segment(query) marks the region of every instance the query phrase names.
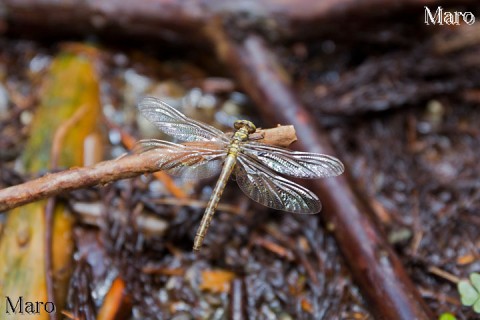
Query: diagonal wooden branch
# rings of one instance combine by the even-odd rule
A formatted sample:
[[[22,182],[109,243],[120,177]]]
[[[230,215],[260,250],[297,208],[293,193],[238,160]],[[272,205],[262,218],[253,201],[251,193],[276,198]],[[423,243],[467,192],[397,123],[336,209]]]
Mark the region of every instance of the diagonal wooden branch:
[[[202,45],[206,44],[203,28],[215,17],[229,18],[231,26],[241,33],[248,29],[260,32],[265,38],[288,39],[297,39],[327,33],[331,33],[338,29],[339,21],[348,22],[353,14],[357,20],[361,18],[368,19],[413,7],[422,10],[424,5],[435,2],[435,5],[447,5],[454,1],[448,0],[435,1],[431,0],[366,0],[362,1],[342,0],[324,0],[320,1],[302,0],[291,1],[265,0],[252,1],[248,0],[231,1],[215,0],[145,0],[133,1],[111,0],[60,1],[56,0],[3,0],[0,4],[0,34],[2,25],[7,31],[20,33],[50,35],[78,34],[83,35],[98,34],[118,36],[119,33],[133,37],[153,37],[180,43]],[[463,0],[459,3],[471,3],[475,1]]]
[[[48,174],[40,178],[0,190],[0,212],[4,211],[35,201],[77,189],[97,185],[103,185],[117,180],[135,177],[145,173],[150,173],[161,170],[158,165],[159,154],[158,150],[154,150],[138,154],[131,155],[115,160],[105,161],[89,167],[76,168],[56,173]],[[277,126],[279,127],[263,130],[261,129],[254,133],[252,138],[265,143],[285,147],[297,140],[293,126]]]
[[[433,319],[430,311],[422,299],[397,256],[385,239],[381,231],[371,220],[371,209],[363,201],[348,178],[348,173],[333,179],[321,179],[313,181],[313,185],[322,200],[324,207],[320,216],[333,233],[358,285],[370,304],[371,310],[378,319]],[[278,62],[275,56],[260,37],[251,35],[238,42],[234,42],[220,22],[217,27],[210,29],[212,39],[217,46],[217,53],[229,67],[245,90],[253,99],[267,120],[293,123],[298,129],[300,148],[305,151],[334,155],[335,153],[325,133],[319,128],[293,91],[286,73]]]

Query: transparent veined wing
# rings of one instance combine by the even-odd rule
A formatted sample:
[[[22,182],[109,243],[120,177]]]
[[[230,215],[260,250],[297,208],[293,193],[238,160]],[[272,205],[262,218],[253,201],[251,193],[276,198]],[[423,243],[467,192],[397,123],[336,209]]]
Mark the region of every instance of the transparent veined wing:
[[[164,133],[179,140],[188,142],[199,141],[212,141],[219,140],[228,143],[228,139],[223,132],[213,127],[201,122],[188,118],[180,112],[159,99],[152,97],[146,97],[138,105],[139,110],[144,117],[151,122]]]
[[[319,212],[321,209],[321,203],[317,196],[309,190],[276,174],[268,168],[249,158],[244,156],[238,156],[235,172],[236,180],[241,190],[252,199],[257,202],[268,207],[289,212],[310,214]]]
[[[242,147],[242,152],[247,156],[253,159],[279,173],[294,177],[303,178],[322,178],[336,176],[344,172],[344,166],[341,161],[334,157],[326,155],[314,153],[294,151],[278,147],[252,141],[247,141]]]
[[[200,144],[201,143],[187,144],[178,144],[166,141],[153,139],[139,140],[132,152],[139,153],[152,150],[158,152],[158,166],[159,170],[163,170],[170,174],[177,176],[181,176],[187,179],[202,179],[216,175],[220,170],[227,154],[226,150],[222,148],[222,145],[210,143]]]
[[[167,173],[174,176],[181,177],[186,180],[196,180],[208,178],[218,175],[222,168],[223,164],[226,154],[224,154],[212,160],[204,161],[199,161],[194,164],[189,166],[179,165],[170,169],[166,170]]]

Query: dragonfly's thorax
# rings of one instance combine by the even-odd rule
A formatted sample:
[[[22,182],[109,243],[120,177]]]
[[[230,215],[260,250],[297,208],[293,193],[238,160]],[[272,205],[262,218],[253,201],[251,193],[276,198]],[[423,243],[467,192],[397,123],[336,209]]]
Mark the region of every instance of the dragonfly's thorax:
[[[246,120],[237,120],[234,124],[234,128],[237,129],[234,134],[231,140],[230,144],[228,148],[228,154],[238,155],[241,143],[247,141],[250,134],[255,133],[256,129],[255,125],[251,122]]]
[[[251,121],[245,120],[238,120],[234,122],[234,128],[237,129],[236,133],[240,131],[241,132],[246,135],[245,141],[248,137],[248,134],[251,134],[255,132],[256,131],[256,127]]]

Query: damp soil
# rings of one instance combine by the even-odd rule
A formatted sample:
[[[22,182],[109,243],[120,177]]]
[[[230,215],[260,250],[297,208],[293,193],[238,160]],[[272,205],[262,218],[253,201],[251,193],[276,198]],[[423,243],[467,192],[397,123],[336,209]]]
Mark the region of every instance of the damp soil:
[[[374,208],[374,219],[398,254],[422,296],[436,315],[451,311],[459,319],[475,319],[473,311],[461,304],[454,280],[465,278],[472,272],[479,270],[480,148],[479,112],[480,94],[480,45],[471,42],[453,50],[445,44],[453,37],[462,37],[462,30],[423,30],[411,38],[412,27],[401,22],[382,27],[384,32],[347,38],[339,35],[330,39],[303,41],[275,47],[300,94],[319,124],[325,127],[340,159],[344,162],[364,200]],[[75,267],[70,289],[68,310],[94,315],[116,278],[122,279],[127,291],[122,319],[373,319],[340,254],[334,240],[316,215],[298,215],[274,211],[256,204],[241,193],[234,182],[229,183],[200,254],[192,253],[192,240],[216,180],[189,181],[174,179],[194,202],[181,201],[170,194],[163,184],[150,175],[103,185],[61,196],[78,218],[75,233],[77,250]],[[95,58],[101,80],[101,99],[107,119],[119,127],[105,126],[105,160],[127,153],[118,133],[124,131],[139,139],[156,133],[136,116],[135,103],[145,94],[161,95],[180,105],[192,100],[195,107],[182,110],[190,116],[224,129],[236,117],[248,118],[262,124],[251,101],[221,67],[207,54],[193,57],[187,53],[146,51],[108,45],[97,48]],[[50,61],[62,48],[61,44],[2,38],[0,45],[0,187],[7,187],[35,177],[23,174],[14,161],[21,156],[29,125],[41,93],[40,87]],[[142,227],[141,221],[148,218],[150,228]],[[221,276],[220,270],[228,273],[227,281]],[[214,280],[205,279],[209,271]]]

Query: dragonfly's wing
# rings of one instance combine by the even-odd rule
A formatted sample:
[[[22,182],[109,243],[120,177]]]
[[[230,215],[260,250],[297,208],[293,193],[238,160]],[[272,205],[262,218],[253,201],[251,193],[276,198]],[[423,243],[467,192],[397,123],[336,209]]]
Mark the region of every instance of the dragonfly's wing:
[[[188,179],[200,179],[210,177],[215,175],[220,171],[223,161],[227,154],[225,150],[220,148],[215,148],[210,144],[211,147],[197,145],[188,145],[178,144],[166,141],[153,139],[148,139],[139,141],[133,150],[135,153],[139,153],[153,150],[158,153],[158,166],[159,170],[163,170],[171,174],[184,177]]]
[[[215,159],[206,161],[200,161],[192,165],[188,166],[184,166],[180,165],[173,168],[167,170],[166,172],[171,175],[181,177],[187,180],[196,180],[208,178],[215,176],[219,173],[222,167],[226,154],[222,155]]]
[[[340,175],[344,170],[344,166],[341,161],[334,157],[322,154],[294,151],[257,142],[249,141],[243,145],[242,150],[244,154],[277,172],[290,176],[302,178],[322,178]]]
[[[159,99],[152,97],[146,97],[139,103],[138,107],[143,116],[166,134],[182,141],[186,141],[190,142],[195,141],[209,141],[220,140],[227,143],[228,139],[223,132],[213,127],[201,122],[189,118]]]
[[[280,210],[297,213],[318,213],[321,209],[321,203],[317,196],[311,191],[276,174],[266,167],[247,157],[239,156],[235,171],[236,181],[243,192],[255,201],[268,207]]]

